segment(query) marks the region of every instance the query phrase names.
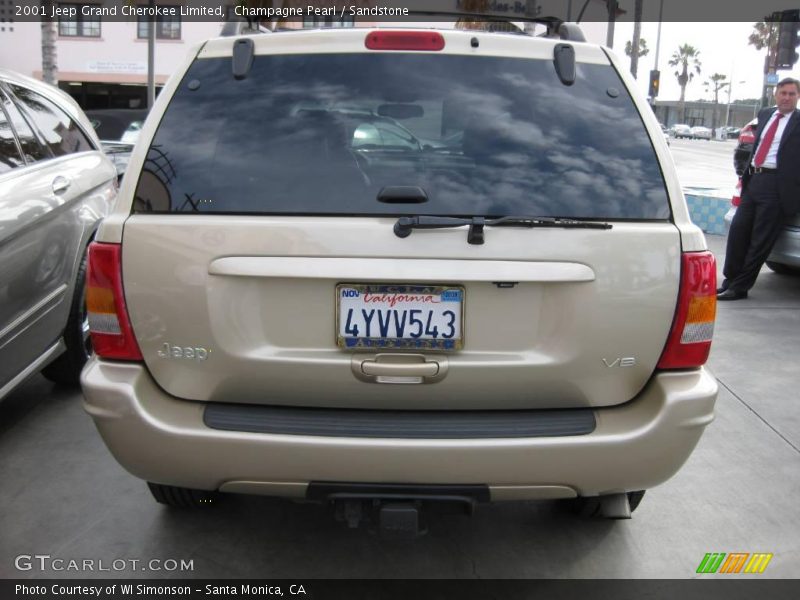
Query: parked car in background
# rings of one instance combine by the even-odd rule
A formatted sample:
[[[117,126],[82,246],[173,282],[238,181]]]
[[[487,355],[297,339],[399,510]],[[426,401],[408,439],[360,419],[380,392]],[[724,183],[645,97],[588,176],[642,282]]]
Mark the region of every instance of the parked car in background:
[[[464,508],[491,501],[563,498],[587,514],[627,519],[645,492],[678,472],[712,419],[718,384],[706,367],[716,307],[716,267],[701,230],[693,224],[655,116],[636,86],[620,76],[624,63],[606,48],[585,42],[579,28],[550,21],[548,38],[449,29],[320,29],[208,40],[172,77],[142,131],[114,208],[90,249],[90,327],[96,351],[82,375],[86,407],[111,452],[130,473],[148,482],[155,501],[177,507],[204,506],[220,492],[262,494],[333,504],[352,527],[372,516],[386,533],[417,533],[421,506],[452,501]],[[359,105],[357,112],[306,107]]]
[[[101,141],[118,142],[133,144],[136,140],[129,137],[131,132],[140,130],[141,126],[147,115],[147,109],[97,109],[95,110],[87,110],[86,114]]]
[[[712,131],[710,128],[703,126],[695,126],[690,129],[692,139],[703,139],[708,141],[712,139]]]
[[[665,125],[660,123],[660,127],[665,141],[666,141],[667,145],[670,145],[670,138],[669,131]]]
[[[727,139],[736,139],[739,135],[741,130],[737,127],[732,126],[722,127],[724,136]]]
[[[765,264],[776,273],[790,275],[800,275],[800,212],[786,223]],[[731,198],[731,205],[724,217],[725,227],[729,230],[733,218],[741,201],[741,192],[742,182],[740,177]]]
[[[99,109],[85,112],[100,139],[104,151],[115,165],[119,179],[124,173],[129,159],[148,111],[144,109]]]
[[[753,119],[741,129],[738,138],[738,142],[733,155],[735,173],[741,177],[747,165],[747,161],[752,151],[755,138],[757,119]]]
[[[684,124],[675,124],[671,126],[670,130],[671,136],[678,139],[685,138],[693,138],[692,134],[691,129],[688,125]]]
[[[121,138],[121,142],[131,144],[135,144],[139,137],[146,115],[141,118],[131,122],[123,133]]]
[[[101,220],[108,212],[116,194],[116,172],[111,162],[101,151],[100,143],[89,121],[74,100],[56,88],[12,72],[0,69],[0,399],[31,374],[40,371],[52,381],[75,384],[90,352],[85,295],[86,249]]]

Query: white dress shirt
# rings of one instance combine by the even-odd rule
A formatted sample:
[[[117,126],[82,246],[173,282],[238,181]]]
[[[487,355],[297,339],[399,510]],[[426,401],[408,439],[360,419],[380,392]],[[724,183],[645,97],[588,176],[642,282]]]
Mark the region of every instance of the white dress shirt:
[[[770,148],[769,149],[762,167],[773,169],[777,168],[777,156],[778,150],[782,136],[787,124],[791,118],[793,113],[788,113],[779,121],[777,129]],[[759,141],[760,146],[764,136],[773,122],[777,117],[780,111],[776,110],[770,118],[762,131],[762,137]],[[758,151],[758,146],[753,154],[754,159]]]

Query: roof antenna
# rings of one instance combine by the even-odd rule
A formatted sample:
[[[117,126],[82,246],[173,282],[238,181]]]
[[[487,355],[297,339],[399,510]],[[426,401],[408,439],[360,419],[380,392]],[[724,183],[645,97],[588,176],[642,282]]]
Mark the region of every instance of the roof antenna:
[[[575,52],[573,47],[569,44],[559,43],[554,48],[554,54],[553,61],[556,72],[562,84],[569,86],[575,82],[576,76]]]

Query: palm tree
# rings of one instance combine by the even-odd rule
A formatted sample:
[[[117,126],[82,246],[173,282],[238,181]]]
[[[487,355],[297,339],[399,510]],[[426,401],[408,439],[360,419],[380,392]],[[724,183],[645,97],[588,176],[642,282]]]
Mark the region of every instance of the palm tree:
[[[637,53],[638,57],[646,56],[649,52],[649,48],[647,44],[646,39],[640,37],[639,44],[639,49]],[[632,45],[631,41],[627,41],[625,45],[624,51],[627,56],[632,57]]]
[[[636,0],[634,12],[634,24],[633,39],[630,45],[631,49],[636,48],[637,52],[632,51],[627,55],[631,58],[630,69],[633,76],[636,79],[638,68],[638,59],[641,55],[639,51],[641,47],[640,40],[641,22],[643,7],[643,0]]]
[[[779,22],[777,21],[759,22],[753,25],[753,30],[748,38],[748,44],[754,46],[758,51],[768,47],[768,54],[774,53],[774,45],[777,43]]]
[[[712,115],[712,132],[717,128],[718,98],[719,91],[730,85],[730,82],[726,82],[727,76],[719,73],[714,73],[704,84],[707,90],[711,90],[714,95],[714,107]]]
[[[775,58],[778,35],[779,22],[775,21],[763,22],[764,21],[753,24],[753,31],[748,38],[748,44],[753,46],[758,50],[767,49],[767,54],[765,58],[764,69],[765,76],[769,73],[775,71],[770,69],[771,65],[775,65]],[[761,107],[768,105],[767,92],[767,88],[765,84],[762,89]]]
[[[57,85],[58,81],[57,74],[57,65],[56,42],[57,21],[54,20],[42,19],[41,26],[41,44],[42,66],[42,75],[43,81],[52,85]],[[42,4],[44,9],[48,15],[52,14],[53,0],[43,0]]]
[[[681,89],[680,102],[680,121],[683,122],[685,118],[685,90],[687,85],[693,78],[695,73],[699,75],[701,72],[701,63],[699,59],[699,50],[688,44],[683,44],[673,54],[668,64],[673,67],[678,67],[675,74]]]

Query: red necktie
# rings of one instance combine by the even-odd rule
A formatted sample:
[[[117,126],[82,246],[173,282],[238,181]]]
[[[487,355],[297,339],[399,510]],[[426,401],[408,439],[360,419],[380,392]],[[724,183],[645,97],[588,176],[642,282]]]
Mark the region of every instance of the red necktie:
[[[762,166],[766,158],[768,152],[771,146],[778,127],[779,122],[783,115],[779,113],[766,132],[764,137],[760,143],[754,159],[754,164],[757,168]]]

